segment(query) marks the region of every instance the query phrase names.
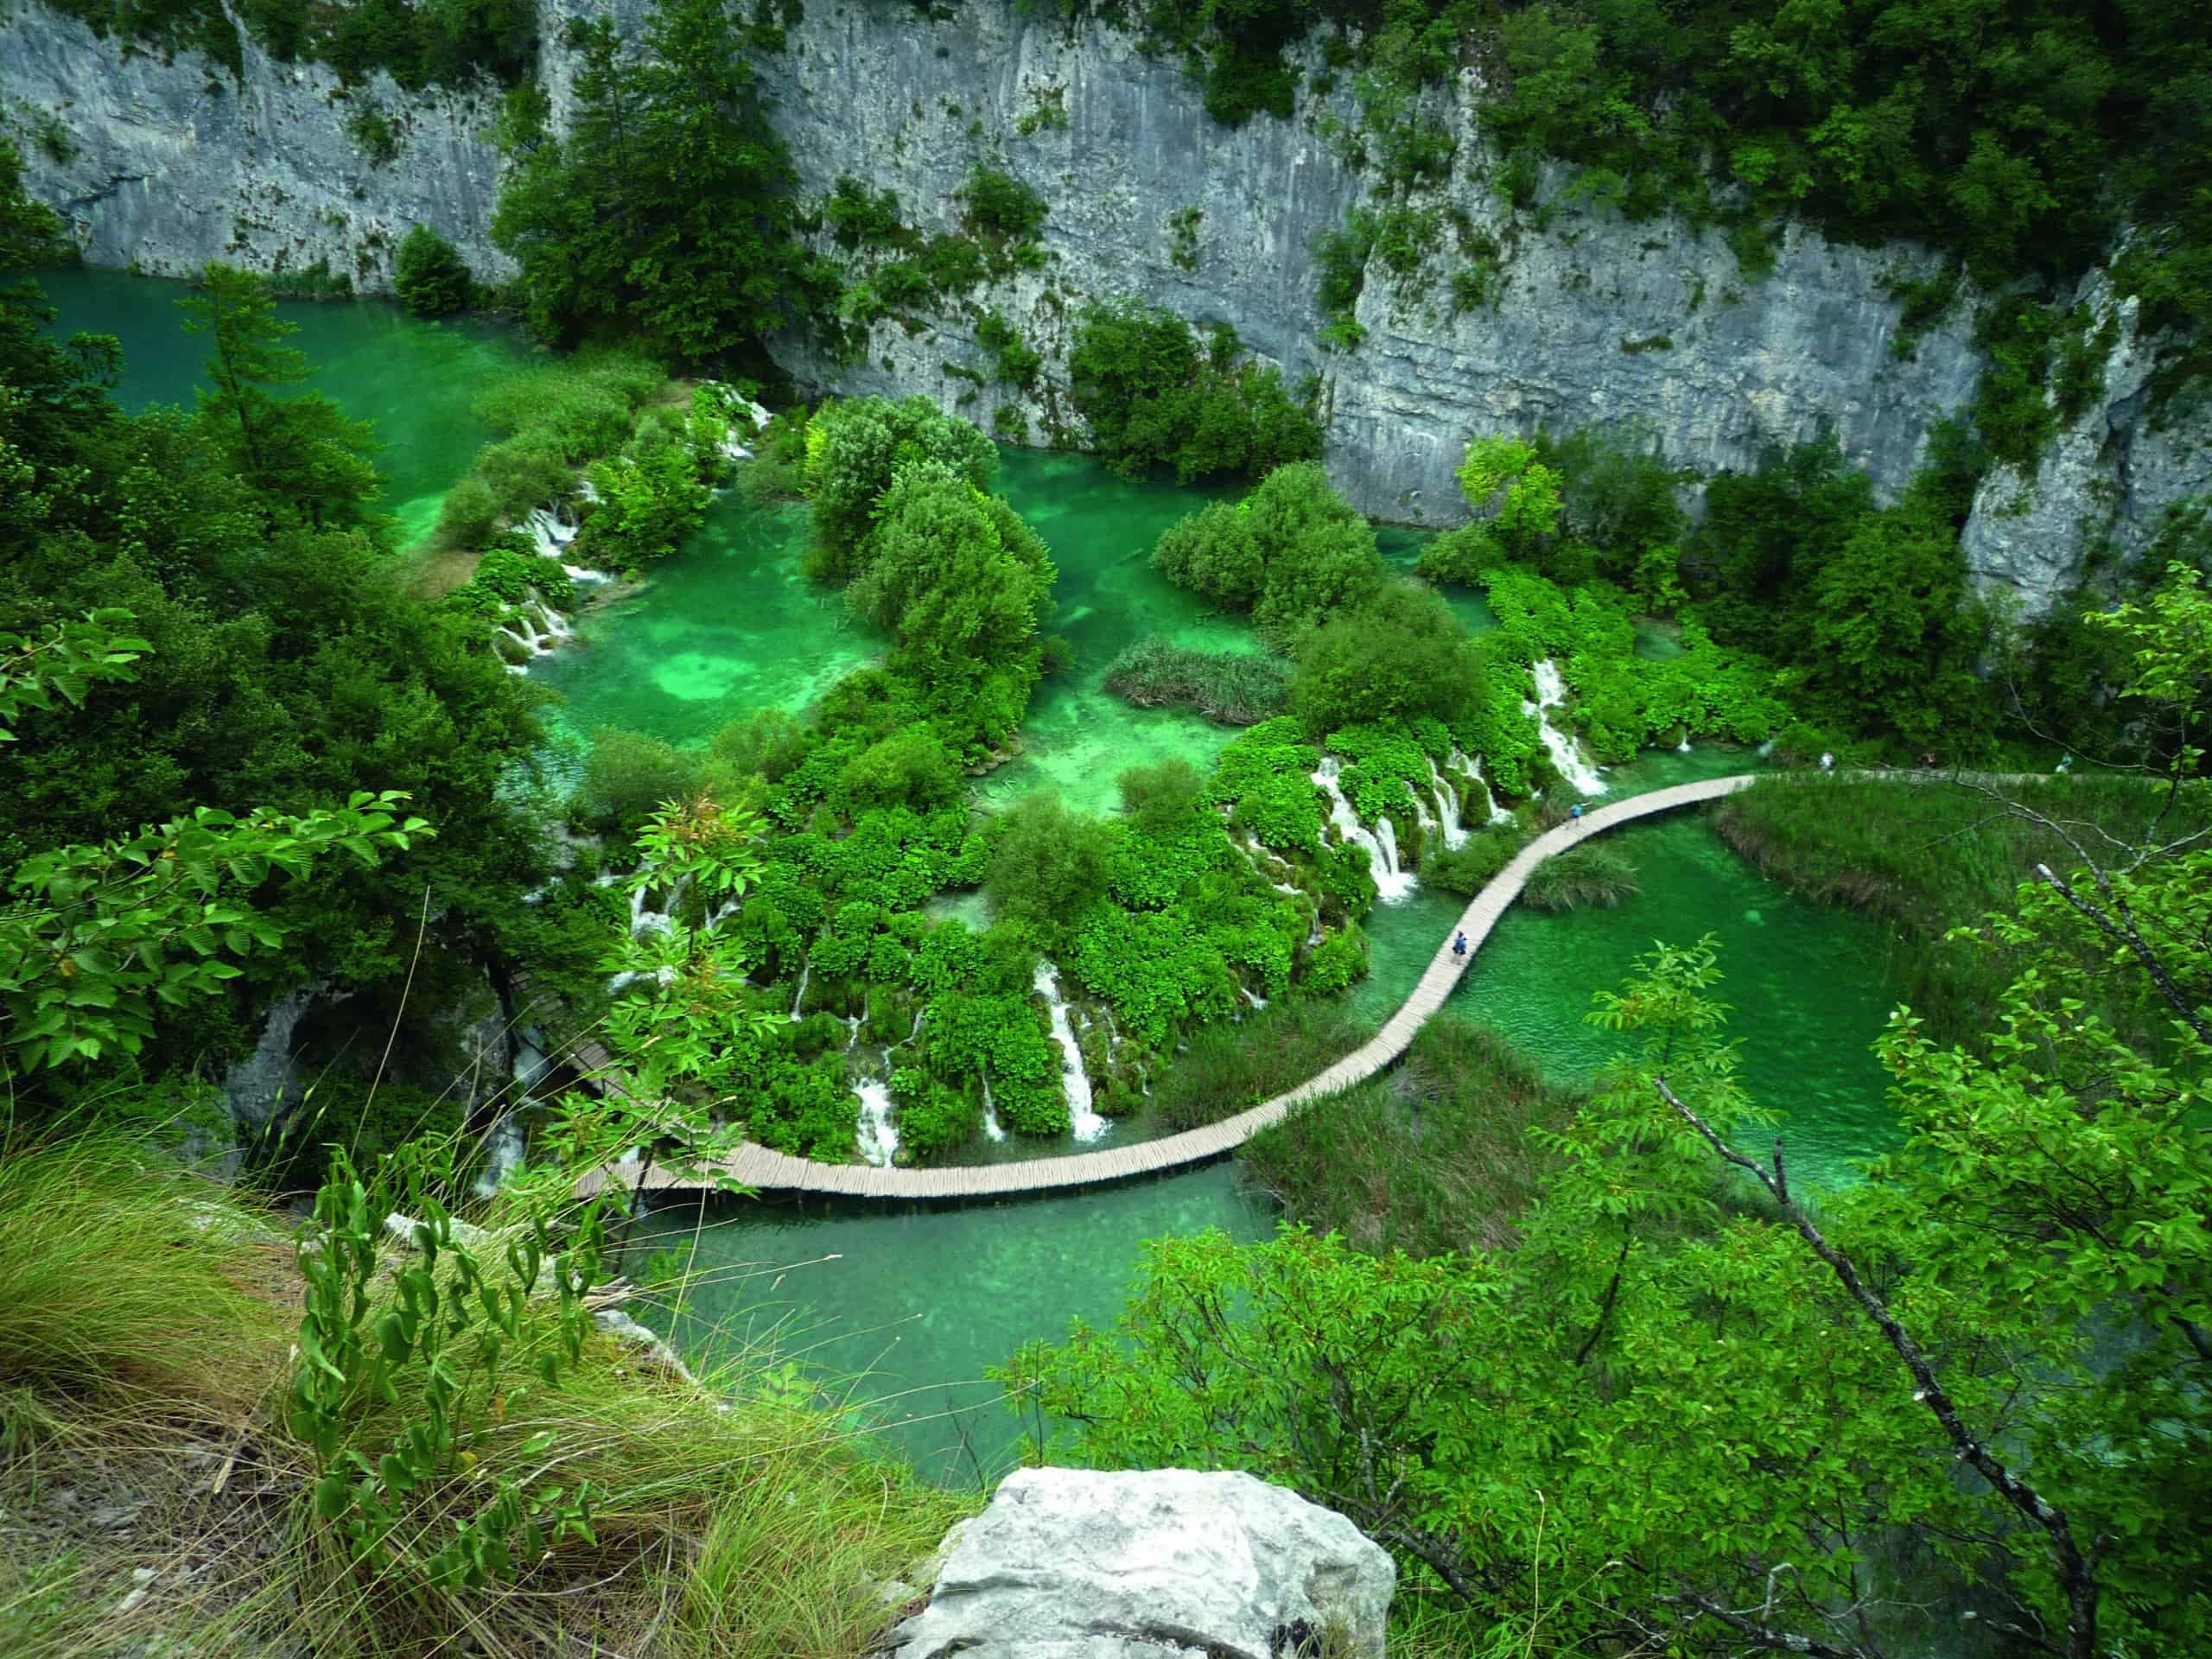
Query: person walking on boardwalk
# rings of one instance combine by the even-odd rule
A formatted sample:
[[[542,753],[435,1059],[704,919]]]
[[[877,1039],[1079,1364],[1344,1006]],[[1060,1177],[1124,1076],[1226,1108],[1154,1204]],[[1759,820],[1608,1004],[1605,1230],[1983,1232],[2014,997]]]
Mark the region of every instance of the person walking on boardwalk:
[[[1456,931],[1452,944],[1452,954],[1456,960],[1464,963],[1467,954],[1467,940],[1463,930]]]

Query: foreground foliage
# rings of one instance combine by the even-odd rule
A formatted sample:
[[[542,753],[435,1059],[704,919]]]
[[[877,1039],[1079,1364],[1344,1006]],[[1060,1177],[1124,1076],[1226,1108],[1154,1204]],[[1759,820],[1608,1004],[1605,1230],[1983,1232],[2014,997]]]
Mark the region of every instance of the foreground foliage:
[[[2133,844],[2040,868],[1985,925],[2012,963],[1993,1028],[1976,1048],[1939,1046],[1901,1008],[1879,1046],[1907,1139],[1847,1192],[1807,1194],[1791,1179],[1787,1130],[1742,1093],[1710,945],[1659,948],[1592,1018],[1644,1039],[1567,1125],[1535,1135],[1550,1164],[1510,1249],[1370,1255],[1299,1228],[1248,1249],[1217,1236],[1160,1243],[1118,1328],[1024,1351],[1006,1379],[1071,1426],[1058,1449],[1105,1463],[1250,1467],[1345,1510],[1412,1568],[1411,1593],[1445,1607],[1479,1642],[1541,1625],[1550,1643],[1872,1656],[1919,1643],[1969,1615],[2029,1648],[2071,1655],[2193,1649],[2212,1637],[2203,1537],[2191,1484],[2212,1448],[2212,1230],[2204,1124],[2212,1077],[2212,955],[2204,948],[2212,859],[2193,831],[2211,636],[2202,577],[2177,569],[2155,601],[2106,618],[2137,666],[2128,692],[2182,734],[2158,814]],[[2103,979],[2121,979],[2163,1011],[2163,1036],[2139,1046],[2093,1013]]]

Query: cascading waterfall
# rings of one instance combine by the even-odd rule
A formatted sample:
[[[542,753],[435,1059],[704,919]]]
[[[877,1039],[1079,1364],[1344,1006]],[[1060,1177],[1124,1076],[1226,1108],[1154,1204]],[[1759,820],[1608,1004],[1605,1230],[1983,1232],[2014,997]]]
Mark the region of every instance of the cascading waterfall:
[[[802,1018],[802,1007],[810,970],[810,957],[803,963],[802,972],[796,988],[789,1016],[791,1022],[799,1022]]]
[[[880,1079],[868,1079],[855,1084],[855,1090],[860,1103],[855,1145],[864,1161],[880,1166],[891,1166],[899,1144],[888,1082]]]
[[[1560,778],[1585,797],[1605,794],[1607,787],[1596,766],[1586,758],[1573,735],[1559,732],[1550,723],[1547,711],[1564,704],[1566,693],[1563,680],[1554,662],[1546,658],[1530,665],[1536,695],[1535,702],[1523,701],[1523,712],[1535,716],[1541,737]]]
[[[1480,756],[1470,756],[1455,746],[1449,753],[1446,764],[1456,776],[1470,780],[1482,790],[1486,812],[1486,823],[1492,824],[1512,823],[1512,814],[1499,806],[1483,772]]]
[[[982,1128],[987,1138],[994,1143],[1003,1142],[1007,1138],[1007,1131],[998,1118],[991,1094],[987,1071],[981,1076],[983,1109]]]
[[[1046,1000],[1053,1040],[1059,1046],[1063,1055],[1063,1086],[1069,1108],[1072,1134],[1078,1141],[1098,1139],[1109,1126],[1109,1121],[1095,1111],[1091,1088],[1071,1026],[1067,1005],[1059,990],[1058,969],[1052,963],[1039,961],[1033,982],[1035,990]]]
[[[1414,874],[1400,868],[1394,828],[1387,814],[1379,817],[1374,831],[1367,830],[1338,785],[1342,766],[1335,756],[1324,756],[1311,779],[1327,795],[1331,804],[1331,821],[1346,841],[1361,846],[1368,854],[1371,874],[1382,903],[1402,903],[1418,886]]]
[[[1447,850],[1456,850],[1465,846],[1471,836],[1462,823],[1459,793],[1439,769],[1433,759],[1428,761],[1432,791],[1437,808],[1436,825]]]

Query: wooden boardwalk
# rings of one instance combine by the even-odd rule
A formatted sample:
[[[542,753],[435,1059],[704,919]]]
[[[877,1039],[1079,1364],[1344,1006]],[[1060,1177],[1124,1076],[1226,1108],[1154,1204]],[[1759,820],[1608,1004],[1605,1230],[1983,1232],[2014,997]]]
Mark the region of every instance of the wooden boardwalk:
[[[1198,1164],[1226,1154],[1306,1102],[1340,1091],[1382,1071],[1403,1054],[1421,1027],[1442,1006],[1482,944],[1541,862],[1617,825],[1726,797],[1759,780],[1748,773],[1681,785],[1596,806],[1535,838],[1471,900],[1455,924],[1470,942],[1466,957],[1454,958],[1448,931],[1413,993],[1370,1041],[1282,1095],[1216,1123],[1163,1138],[1069,1155],[988,1165],[912,1167],[824,1163],[791,1156],[749,1142],[712,1166],[745,1187],[888,1200],[938,1201],[1007,1197],[1103,1185]],[[635,1188],[639,1166],[626,1162],[589,1174],[578,1185],[580,1195],[600,1190],[610,1181]],[[677,1189],[698,1184],[658,1164],[645,1174],[646,1190]],[[575,1051],[578,1062],[606,1077],[612,1065],[603,1049],[588,1043]]]

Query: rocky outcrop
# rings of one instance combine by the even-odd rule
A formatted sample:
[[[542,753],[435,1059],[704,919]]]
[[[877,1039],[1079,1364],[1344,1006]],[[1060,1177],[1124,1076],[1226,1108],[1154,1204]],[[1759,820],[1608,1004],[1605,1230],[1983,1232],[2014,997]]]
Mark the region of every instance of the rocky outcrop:
[[[492,92],[404,93],[382,74],[350,93],[324,65],[276,62],[245,36],[242,79],[193,54],[168,60],[27,0],[11,0],[0,24],[0,114],[49,116],[40,137],[21,143],[32,188],[64,216],[88,263],[181,276],[215,258],[263,270],[306,271],[318,264],[365,291],[388,290],[397,241],[414,223],[429,222],[447,234],[480,276],[496,280],[512,268],[488,241],[500,159],[490,137],[499,102]],[[380,162],[357,133],[368,113],[389,123],[397,153]]]
[[[891,1635],[896,1659],[939,1659],[957,1652],[970,1659],[1311,1659],[1323,1654],[1381,1659],[1395,1574],[1389,1556],[1342,1516],[1244,1473],[1110,1472],[1046,1468],[1020,1470],[1005,1479],[988,1510],[949,1535],[928,1605]]]
[[[2063,426],[2030,474],[2012,467],[1996,467],[1984,478],[1961,542],[1970,568],[1980,586],[2029,616],[2044,611],[2074,587],[2082,574],[2085,553],[2104,546],[2121,556],[2139,552],[2153,538],[2173,503],[2212,493],[2212,412],[2201,389],[2189,391],[2154,410],[2151,388],[2156,355],[2138,332],[2138,303],[2133,297],[2115,302],[2101,272],[2092,274],[2077,298],[2115,333],[2101,370],[2101,389],[2076,419]]]
[[[1899,355],[1892,279],[1926,270],[1917,250],[1846,248],[1799,226],[1785,235],[1770,273],[1751,280],[1715,232],[1592,210],[1516,215],[1490,187],[1481,86],[1471,74],[1434,107],[1459,143],[1450,183],[1410,203],[1443,229],[1410,275],[1371,260],[1354,315],[1366,336],[1352,352],[1325,349],[1315,245],[1370,196],[1369,176],[1345,156],[1358,118],[1347,92],[1304,93],[1295,117],[1220,126],[1173,54],[1148,54],[1112,26],[1025,16],[1007,0],[967,0],[926,15],[902,0],[819,0],[761,66],[762,83],[810,195],[846,174],[897,191],[907,221],[926,231],[956,224],[959,187],[976,161],[1007,168],[1049,201],[1046,266],[979,291],[947,315],[880,321],[855,362],[833,361],[802,339],[779,342],[779,356],[803,385],[854,392],[929,393],[988,426],[1002,408],[1033,437],[1065,417],[1054,377],[1086,301],[1127,294],[1234,328],[1249,347],[1323,397],[1334,475],[1363,510],[1402,522],[1453,523],[1464,512],[1451,472],[1466,438],[1476,432],[1626,425],[1679,467],[1703,473],[1752,466],[1766,450],[1830,430],[1885,493],[1897,491],[1918,463],[1931,425],[1969,400],[1981,365],[1964,305]],[[385,285],[397,237],[417,219],[438,226],[487,277],[507,268],[487,238],[497,168],[489,94],[404,96],[385,82],[346,94],[323,67],[273,63],[249,44],[242,86],[199,60],[137,57],[28,0],[0,28],[0,91],[10,108],[54,111],[63,150],[28,148],[34,187],[67,214],[91,259],[179,271],[212,257],[296,270],[321,259],[369,289]],[[2079,555],[2084,520],[2137,525],[2205,480],[2202,422],[2153,432],[2124,365],[2099,407],[2056,445],[2036,480],[1993,480],[1969,541],[1978,571],[2036,606],[2066,582]],[[995,384],[975,328],[986,308],[1002,315],[1047,357],[1037,391]],[[571,79],[558,23],[587,0],[542,0],[542,74],[560,117]],[[350,135],[369,106],[394,122],[398,153],[379,164]],[[1497,252],[1489,293],[1454,295],[1464,245]],[[618,0],[617,17],[634,29],[642,0]]]

